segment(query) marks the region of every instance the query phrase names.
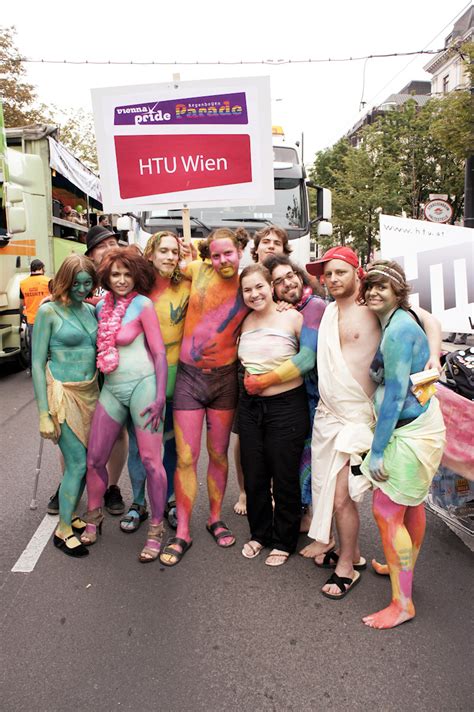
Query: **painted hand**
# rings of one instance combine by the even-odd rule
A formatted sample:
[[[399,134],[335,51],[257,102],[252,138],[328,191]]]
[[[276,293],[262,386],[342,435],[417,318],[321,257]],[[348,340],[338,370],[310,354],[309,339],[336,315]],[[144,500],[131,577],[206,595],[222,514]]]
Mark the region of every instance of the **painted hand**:
[[[374,481],[378,482],[382,482],[388,480],[388,475],[385,473],[383,465],[383,456],[375,456],[373,453],[370,458],[369,467],[369,471],[371,476]]]
[[[192,260],[197,260],[197,251],[195,247],[192,243],[187,243],[181,238],[179,239],[180,245],[180,250],[182,259],[186,262],[190,262]]]
[[[442,370],[441,364],[439,358],[439,356],[435,355],[430,355],[430,357],[425,365],[424,369],[427,370],[433,368],[437,369],[440,374]]]
[[[244,378],[244,386],[246,390],[249,395],[258,395],[264,391],[268,386],[266,374],[260,375],[251,375],[246,372]]]
[[[41,437],[55,441],[58,439],[58,435],[56,431],[55,425],[49,413],[40,413],[40,433]]]
[[[200,342],[197,341],[193,335],[192,342],[191,355],[194,361],[197,362],[205,359],[209,361],[216,361],[215,355],[217,354],[217,342],[211,342],[209,338]]]
[[[287,302],[283,301],[277,301],[276,304],[277,311],[282,312],[289,310],[294,308],[293,305]]]
[[[153,402],[139,414],[141,417],[145,417],[147,413],[149,416],[144,425],[145,430],[150,424],[150,428],[152,431],[156,431],[159,429],[161,421],[163,420],[163,414],[165,402],[164,399],[158,399]]]

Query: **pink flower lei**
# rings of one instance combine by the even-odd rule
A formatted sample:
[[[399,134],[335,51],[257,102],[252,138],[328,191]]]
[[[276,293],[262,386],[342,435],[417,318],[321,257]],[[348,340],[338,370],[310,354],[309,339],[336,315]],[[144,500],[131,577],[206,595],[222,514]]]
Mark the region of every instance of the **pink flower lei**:
[[[122,321],[128,307],[131,302],[138,293],[132,290],[126,297],[118,297],[116,301],[112,292],[107,292],[104,301],[103,307],[100,313],[97,337],[97,365],[101,372],[106,374],[110,373],[116,369],[119,363],[119,354],[116,345],[117,334],[121,326]]]

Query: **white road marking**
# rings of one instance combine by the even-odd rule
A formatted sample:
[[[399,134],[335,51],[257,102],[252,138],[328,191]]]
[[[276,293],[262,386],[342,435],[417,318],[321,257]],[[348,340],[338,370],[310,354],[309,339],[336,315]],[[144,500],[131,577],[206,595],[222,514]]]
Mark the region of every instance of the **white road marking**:
[[[50,538],[53,531],[56,527],[58,522],[58,516],[53,516],[46,514],[28,544],[11,570],[13,572],[17,572],[28,573],[34,570],[36,564]]]

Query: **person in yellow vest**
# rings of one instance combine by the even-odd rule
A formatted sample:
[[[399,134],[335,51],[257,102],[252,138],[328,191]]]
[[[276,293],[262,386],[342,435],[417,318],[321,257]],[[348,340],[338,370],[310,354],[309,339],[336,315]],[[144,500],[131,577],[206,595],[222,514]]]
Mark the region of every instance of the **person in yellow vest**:
[[[27,370],[30,374],[31,364],[31,356],[33,329],[36,315],[40,305],[45,297],[50,296],[49,283],[49,277],[45,276],[45,267],[43,262],[38,259],[33,259],[30,265],[30,276],[20,282],[20,316],[26,318],[29,336],[30,356],[30,369]]]

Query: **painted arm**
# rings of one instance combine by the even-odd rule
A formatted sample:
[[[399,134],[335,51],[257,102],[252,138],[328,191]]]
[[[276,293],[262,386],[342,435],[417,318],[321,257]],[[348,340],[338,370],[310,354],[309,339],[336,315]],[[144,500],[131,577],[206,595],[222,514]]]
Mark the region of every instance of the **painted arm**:
[[[411,369],[414,340],[414,334],[407,328],[399,329],[393,328],[386,332],[383,343],[383,348],[385,383],[384,397],[378,415],[371,452],[369,467],[371,475],[375,481],[383,481],[389,478],[383,470],[383,457],[384,451],[391,437],[403,408],[409,386],[409,378]]]
[[[46,304],[39,308],[35,321],[35,328],[33,332],[32,359],[32,377],[36,401],[39,412],[40,424],[40,434],[44,438],[56,440],[59,434],[56,431],[53,421],[49,414],[49,409],[47,395],[46,374],[45,372],[54,317],[50,305]]]
[[[428,362],[425,365],[425,369],[435,368],[441,373],[442,368],[440,363],[441,341],[441,325],[438,319],[429,312],[419,307],[417,308],[413,308],[422,323],[428,340],[430,355]]]
[[[314,368],[316,360],[318,333],[320,322],[326,305],[320,300],[313,300],[302,310],[303,322],[300,337],[300,351],[271,372],[259,375],[252,375],[246,374],[244,378],[244,385],[249,395],[257,395],[267,388],[273,385],[290,381],[298,377],[303,376]]]
[[[190,281],[192,281],[194,277],[194,269],[196,269],[192,266],[196,264],[196,260],[188,261],[188,257],[184,257],[184,259],[180,261],[179,266],[181,272],[184,278]]]
[[[140,319],[150,353],[152,357],[155,369],[156,379],[156,399],[140,414],[143,418],[148,412],[149,416],[145,424],[145,429],[149,424],[152,430],[158,430],[160,422],[163,418],[163,414],[166,398],[166,388],[168,371],[165,348],[158,320],[154,306],[152,302],[148,301],[140,313]]]

